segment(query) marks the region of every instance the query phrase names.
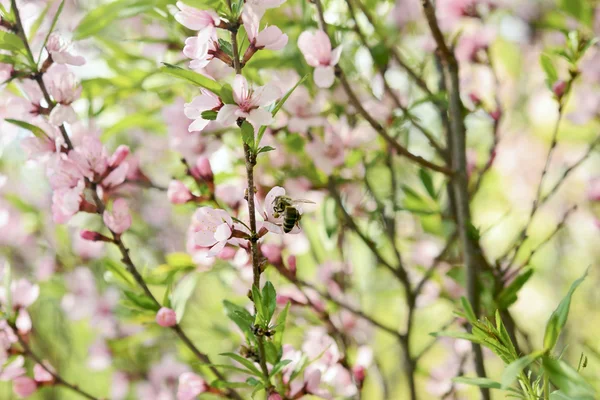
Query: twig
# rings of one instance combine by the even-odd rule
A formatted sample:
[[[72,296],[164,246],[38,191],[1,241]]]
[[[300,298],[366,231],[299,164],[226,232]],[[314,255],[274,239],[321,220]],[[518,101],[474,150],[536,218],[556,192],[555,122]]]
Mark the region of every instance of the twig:
[[[482,255],[478,245],[470,235],[469,229],[471,222],[467,175],[466,150],[466,132],[463,119],[463,105],[460,97],[460,93],[458,64],[453,53],[447,45],[438,24],[434,9],[429,0],[422,0],[422,8],[432,35],[437,45],[437,50],[441,61],[444,79],[448,94],[450,131],[448,140],[450,160],[452,168],[455,172],[450,182],[452,195],[455,202],[455,214],[458,232],[463,249],[467,281],[466,286],[468,299],[476,314],[480,314],[480,299],[478,275],[481,268],[480,264]],[[480,345],[473,343],[473,350],[475,357],[475,368],[479,377],[486,377],[482,351]],[[484,399],[489,400],[490,396],[489,390],[482,387],[481,392]]]

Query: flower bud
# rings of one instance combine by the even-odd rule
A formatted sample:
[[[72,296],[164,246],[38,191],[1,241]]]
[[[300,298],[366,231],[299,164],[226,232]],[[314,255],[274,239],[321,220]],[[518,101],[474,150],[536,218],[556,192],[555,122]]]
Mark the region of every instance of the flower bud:
[[[364,366],[360,365],[356,365],[352,370],[353,375],[356,381],[360,383],[362,383],[364,380],[366,376],[366,370]]]
[[[187,202],[192,199],[192,195],[189,189],[181,182],[176,180],[172,180],[169,184],[167,194],[169,201],[174,204],[183,204]]]
[[[111,241],[109,238],[97,232],[86,230],[82,230],[80,234],[81,238],[85,240],[92,241],[103,241],[107,242]]]
[[[552,90],[555,96],[559,99],[564,95],[567,87],[567,83],[564,81],[560,80],[556,82],[555,82],[552,88]]]
[[[171,309],[166,307],[162,307],[157,313],[156,317],[156,321],[160,326],[165,327],[171,327],[177,325],[177,319],[175,311]]]
[[[279,246],[272,244],[263,244],[261,247],[262,254],[265,256],[269,263],[276,265],[280,265],[282,262],[282,258],[281,249]]]
[[[269,393],[268,400],[282,400],[282,399],[281,395],[275,392],[274,392],[270,394]]]
[[[214,176],[209,159],[206,157],[199,157],[196,162],[195,166],[191,170],[192,175],[197,179],[201,179],[207,182],[213,182]]]
[[[490,115],[494,121],[498,121],[501,118],[502,114],[501,110],[499,109],[497,109],[491,112],[490,111]]]
[[[25,398],[31,396],[37,390],[37,386],[36,382],[32,379],[26,376],[19,376],[13,380],[13,390],[16,395],[21,398]]]
[[[475,93],[471,92],[470,94],[469,92],[469,97],[472,103],[476,106],[480,105],[481,104],[481,100]]]
[[[288,268],[291,273],[295,276],[296,275],[297,263],[296,258],[294,255],[290,255],[287,260],[288,264]]]
[[[130,150],[128,146],[124,145],[120,145],[115,151],[109,160],[109,165],[114,168],[121,164],[121,163],[129,154]]]

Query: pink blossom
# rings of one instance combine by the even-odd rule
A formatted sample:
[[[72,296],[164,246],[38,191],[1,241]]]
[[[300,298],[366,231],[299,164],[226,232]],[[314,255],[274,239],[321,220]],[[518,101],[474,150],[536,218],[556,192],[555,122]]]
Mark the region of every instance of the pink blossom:
[[[56,33],[51,33],[46,44],[46,48],[53,61],[58,64],[67,64],[75,66],[79,66],[84,65],[86,61],[83,57],[72,54],[72,44]]]
[[[208,29],[200,30],[197,36],[187,38],[185,42],[185,46],[183,50],[183,54],[192,60],[189,65],[192,69],[196,70],[201,69],[207,66],[210,60],[214,59],[214,53],[218,50],[218,45],[216,31]]]
[[[257,49],[280,50],[284,48],[288,41],[288,36],[281,31],[277,26],[269,26],[259,32],[260,20],[261,16],[255,12],[251,7],[248,7],[243,10],[242,17],[244,27],[247,33],[250,44]]]
[[[282,187],[276,186],[271,189],[265,198],[264,205],[264,210],[259,201],[255,201],[256,207],[259,212],[262,216],[264,220],[263,226],[271,232],[279,234],[283,234],[283,231],[281,227],[283,223],[283,214],[276,217],[274,215],[275,212],[273,208],[277,197],[285,196],[287,191]],[[300,232],[300,228],[296,226],[288,233],[295,234]],[[302,215],[302,209],[298,205],[297,209]]]
[[[121,234],[128,229],[131,225],[132,219],[127,202],[124,199],[120,198],[114,201],[112,211],[105,210],[103,216],[104,222],[108,228],[112,231],[117,234]]]
[[[257,14],[262,17],[267,9],[276,8],[285,2],[285,0],[249,0],[245,2],[245,7],[252,8],[253,12]]]
[[[274,392],[270,394],[269,395],[267,400],[282,400],[281,394]]]
[[[195,374],[190,372],[186,372],[179,376],[179,384],[177,394],[177,400],[194,400],[198,395],[207,391],[208,389],[208,384],[199,376]]]
[[[306,31],[301,34],[298,40],[298,45],[305,58],[306,62],[311,66],[316,68],[314,72],[314,80],[317,86],[323,88],[328,88],[333,84],[335,77],[334,67],[339,61],[342,49],[340,46],[332,50],[330,39],[326,33],[320,30],[313,33]]]
[[[316,135],[314,136],[312,141],[306,144],[307,153],[311,156],[316,167],[323,171],[326,175],[330,175],[336,167],[342,166],[344,163],[346,153],[341,139],[338,134],[330,128],[325,130],[325,134],[323,139]]]
[[[202,156],[198,158],[194,166],[191,170],[192,175],[196,178],[201,179],[207,182],[213,182],[214,176],[210,162],[208,158]]]
[[[76,214],[80,209],[83,198],[83,193],[85,186],[83,181],[79,181],[75,187],[71,188],[62,188],[54,191],[52,197],[52,214],[54,222],[60,224],[68,222],[72,216]]]
[[[14,380],[20,376],[24,375],[26,371],[24,367],[24,363],[25,361],[23,356],[19,355],[13,361],[8,364],[3,366],[0,370],[0,381],[9,381]]]
[[[126,373],[118,371],[113,374],[112,378],[111,391],[110,398],[114,400],[122,400],[126,399],[129,391],[129,380]]]
[[[202,131],[211,121],[203,119],[202,114],[205,111],[218,111],[223,105],[219,97],[208,90],[202,89],[202,94],[200,96],[196,96],[191,102],[184,105],[184,114],[190,119],[195,120],[188,127],[189,132]]]
[[[587,196],[589,201],[594,202],[599,202],[600,200],[600,177],[596,177],[596,178],[591,179],[588,184]]]
[[[264,125],[269,125],[273,120],[271,113],[262,107],[266,106],[272,103],[281,96],[280,90],[276,87],[268,84],[264,86],[253,88],[250,87],[245,77],[238,74],[234,79],[233,86],[233,97],[236,104],[225,104],[219,111],[216,120],[226,126],[235,123],[238,118],[244,118],[254,126],[255,130]]]
[[[54,381],[54,377],[53,376],[48,370],[52,370],[52,368],[45,362],[44,361],[44,366],[38,363],[36,363],[33,369],[34,379],[37,382],[50,382]]]
[[[197,224],[198,229],[194,234],[194,238],[196,245],[203,247],[211,247],[208,256],[212,257],[218,254],[225,246],[232,235],[233,231],[233,222],[230,216],[226,211],[219,209],[214,209],[211,207],[200,207],[193,216],[194,223]]]
[[[280,265],[282,262],[282,248],[278,245],[266,243],[260,247],[262,254],[267,258],[268,262],[274,265]]]
[[[113,154],[110,158],[108,162],[109,166],[113,168],[118,167],[125,159],[128,155],[129,155],[130,151],[129,147],[125,145],[119,145]]]
[[[197,9],[193,7],[189,6],[179,0],[176,4],[180,11],[179,11],[173,16],[178,22],[187,28],[193,30],[198,31],[206,29],[210,29],[214,30],[221,22],[217,13],[211,10],[207,11]]]
[[[74,110],[71,105],[74,101],[78,99],[81,93],[82,89],[73,73],[64,66],[59,65],[51,68],[48,73],[44,74],[44,79],[49,91],[53,98],[58,104],[53,108],[49,116],[49,122],[57,127],[65,122],[72,123],[76,122],[78,118]]]
[[[156,321],[160,326],[165,327],[171,327],[177,325],[177,317],[175,312],[171,309],[166,307],[162,307],[156,314]]]
[[[170,202],[174,204],[183,204],[187,202],[192,199],[192,195],[190,191],[181,181],[175,180],[171,180],[168,187],[167,194]]]
[[[306,133],[310,127],[322,126],[325,122],[325,118],[320,115],[325,104],[326,95],[322,90],[312,99],[306,86],[299,86],[292,93],[284,105],[285,110],[289,112],[291,116],[288,122],[287,127],[290,132]]]
[[[109,163],[107,151],[99,138],[93,135],[85,135],[81,140],[79,145],[69,152],[69,158],[76,164],[83,175],[94,182],[97,178],[103,176],[107,170]]]
[[[25,398],[30,396],[34,394],[37,390],[37,386],[36,382],[32,379],[28,377],[24,376],[20,376],[13,380],[13,390],[16,395],[21,398]]]

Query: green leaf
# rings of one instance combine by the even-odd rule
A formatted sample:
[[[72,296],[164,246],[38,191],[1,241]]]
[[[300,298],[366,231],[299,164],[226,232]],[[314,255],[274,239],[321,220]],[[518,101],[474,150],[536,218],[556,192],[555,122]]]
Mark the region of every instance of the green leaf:
[[[389,51],[387,47],[384,42],[381,42],[371,48],[371,54],[375,62],[375,64],[381,68],[386,68],[389,62]]]
[[[195,289],[198,277],[197,274],[192,273],[182,279],[174,290],[171,296],[171,300],[174,310],[176,314],[178,323],[182,320],[187,302],[191,297]]]
[[[270,146],[264,146],[260,148],[259,148],[257,152],[257,154],[264,153],[275,150],[275,148]]]
[[[431,198],[435,199],[436,197],[436,193],[431,175],[425,170],[420,168],[419,172],[419,176],[423,185],[427,191]]]
[[[276,307],[276,291],[274,287],[270,281],[267,281],[264,286],[262,290],[262,295],[263,307],[266,311],[265,318],[265,322],[269,323],[275,311]]]
[[[286,321],[290,306],[291,302],[288,302],[284,308],[280,313],[277,318],[276,323],[275,334],[273,340],[273,342],[279,351],[282,349],[283,335],[284,334]]]
[[[261,294],[259,290],[256,286],[257,285],[253,285],[252,288],[252,299],[254,303],[257,312],[256,317],[254,323],[257,324],[265,320],[266,311],[262,304],[264,304],[262,298]]]
[[[151,299],[145,295],[141,294],[137,294],[133,292],[129,291],[124,291],[125,296],[134,304],[142,309],[150,310],[154,311],[158,311],[160,307]]]
[[[561,332],[567,321],[571,300],[574,292],[581,283],[583,282],[587,275],[587,269],[583,276],[575,281],[571,286],[566,296],[562,300],[550,317],[547,323],[544,336],[544,348],[548,350],[552,350],[556,344]]]
[[[206,89],[218,95],[221,92],[222,86],[217,82],[200,74],[190,70],[187,70],[177,66],[165,63],[162,63],[165,65],[159,69],[162,72],[174,76],[187,81],[201,87]]]
[[[61,0],[61,2],[54,16],[49,30],[42,43],[38,57],[38,62],[40,61],[44,48],[46,45],[49,38],[52,33],[61,14],[64,6],[64,0]]]
[[[117,20],[132,17],[143,13],[151,9],[155,6],[156,1],[150,0],[118,0],[95,7],[83,18],[73,33],[74,40],[80,40],[95,35],[112,24]]]
[[[218,113],[218,112],[211,110],[206,110],[208,111],[203,111],[201,114],[202,119],[207,120],[216,120]]]
[[[326,234],[328,238],[331,238],[337,231],[340,225],[337,216],[337,205],[336,200],[328,196],[325,200],[322,208],[323,212],[323,225]]]
[[[467,297],[462,296],[460,300],[465,313],[467,319],[471,325],[475,325],[477,322],[477,317],[472,308],[470,303],[469,302],[466,298]]]
[[[219,47],[219,48],[231,57],[234,57],[231,43],[227,41],[220,38],[218,39]]]
[[[273,367],[273,368],[270,373],[271,378],[272,377],[276,375],[278,373],[287,365],[293,361],[291,360],[283,360],[279,362]]]
[[[254,322],[254,319],[248,310],[231,302],[227,300],[224,300],[223,303],[225,307],[227,316],[245,333],[248,335],[251,335],[251,328]]]
[[[15,33],[7,32],[0,30],[0,49],[10,51],[12,52],[24,50],[25,48],[23,43],[19,37]]]
[[[210,386],[215,388],[224,389],[222,388],[240,389],[252,387],[252,386],[245,382],[232,382],[220,380],[216,380],[212,382],[211,382]]]
[[[543,53],[540,57],[540,62],[542,67],[545,72],[548,81],[551,85],[558,80],[558,74],[555,68],[552,60],[548,54]]]
[[[243,142],[247,145],[252,149],[254,149],[255,140],[254,133],[254,129],[252,125],[246,121],[244,121],[241,126],[241,130]]]
[[[54,1],[48,1],[46,5],[42,11],[35,20],[31,26],[29,33],[27,36],[30,38],[34,38],[36,35],[48,12],[49,8],[53,5]]]
[[[544,373],[548,376],[553,385],[554,385],[563,393],[568,396],[581,400],[591,400],[596,398],[594,389],[577,371],[562,360],[556,360],[546,356],[542,360],[542,364],[544,369]]]
[[[475,386],[483,388],[497,389],[501,389],[501,384],[492,380],[487,378],[471,377],[456,377],[451,379],[453,382]]]
[[[133,289],[137,288],[137,284],[134,279],[129,272],[124,269],[121,264],[117,264],[117,263],[109,259],[104,259],[103,265],[107,270],[104,276],[109,283],[116,282],[121,284],[121,286],[126,287]]]
[[[589,26],[592,18],[592,8],[590,4],[589,0],[558,0],[558,7],[563,11],[573,17],[578,21],[585,25]]]
[[[483,341],[474,335],[466,332],[448,331],[439,331],[441,332],[436,332],[430,333],[431,336],[438,337],[449,337],[454,338],[463,339],[476,343],[482,344],[484,342]]]
[[[565,394],[562,392],[557,390],[551,393],[550,394],[550,400],[579,400]]]
[[[246,359],[239,355],[234,353],[229,352],[227,353],[221,353],[220,355],[229,357],[234,360],[246,367],[252,374],[257,376],[259,377],[263,377],[263,375],[261,371],[254,365],[254,363],[247,359]]]
[[[166,255],[165,259],[168,265],[175,268],[179,269],[183,269],[192,266],[196,266],[192,258],[188,253],[178,252],[174,252]]]
[[[273,118],[279,111],[283,106],[287,100],[298,86],[302,84],[306,80],[310,74],[307,74],[300,79],[276,104],[272,112]],[[262,126],[258,132],[258,138],[256,142],[258,146],[259,145],[266,130],[267,126]]]
[[[513,362],[508,365],[503,372],[501,381],[503,390],[511,386],[524,369],[544,354],[544,351],[538,351],[525,356],[520,358]]]
[[[241,368],[226,364],[200,364],[200,366],[214,367],[216,368],[234,371],[246,374],[251,374],[251,371],[248,370],[244,368]]]
[[[31,132],[39,139],[45,138],[49,138],[48,137],[44,130],[38,127],[27,122],[13,119],[5,119],[5,121],[17,126],[18,126]]]
[[[219,96],[224,104],[235,104],[235,101],[233,95],[233,90],[230,84],[224,84],[221,89],[219,93]]]
[[[511,284],[503,289],[497,296],[497,303],[499,308],[504,310],[517,301],[518,296],[517,295],[520,290],[531,277],[534,271],[531,268],[527,268],[511,282]]]

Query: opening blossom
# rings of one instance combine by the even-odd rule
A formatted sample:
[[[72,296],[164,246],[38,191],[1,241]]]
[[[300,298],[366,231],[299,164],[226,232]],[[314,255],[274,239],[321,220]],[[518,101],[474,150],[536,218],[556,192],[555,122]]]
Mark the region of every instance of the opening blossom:
[[[224,248],[228,241],[232,236],[234,228],[231,216],[225,211],[221,209],[214,209],[211,207],[200,207],[193,216],[194,223],[196,223],[199,229],[194,234],[194,238],[196,245],[203,247],[210,247],[208,254],[209,257],[215,257]]]
[[[284,48],[288,41],[288,36],[281,31],[276,25],[269,26],[259,32],[260,20],[260,15],[255,12],[249,7],[244,9],[242,16],[244,27],[247,33],[250,44],[254,49],[259,49],[280,50]]]
[[[192,30],[199,31],[206,29],[214,31],[216,27],[221,23],[220,19],[216,12],[211,10],[207,11],[198,9],[187,5],[180,1],[175,4],[180,9],[174,16],[175,20],[187,28]]]
[[[191,102],[184,105],[184,113],[187,118],[194,120],[189,126],[188,131],[191,132],[202,131],[210,122],[210,120],[205,120],[202,116],[203,111],[218,111],[223,105],[223,104],[218,96],[208,90],[202,89],[202,94],[200,96],[196,96]]]
[[[207,391],[209,387],[207,383],[199,376],[195,374],[190,372],[186,372],[179,376],[179,384],[177,394],[177,400],[192,400],[196,399],[198,395]]]
[[[66,122],[71,123],[77,122],[78,118],[71,104],[80,97],[82,89],[74,74],[67,69],[64,65],[51,67],[48,73],[44,74],[45,81],[49,91],[53,98],[58,104],[53,108],[49,116],[49,122],[54,125],[58,126]]]
[[[335,75],[334,66],[338,64],[343,47],[339,46],[332,50],[330,39],[326,33],[320,30],[313,33],[306,31],[299,36],[298,42],[298,46],[304,56],[306,61],[310,66],[315,67],[314,76],[314,80],[316,85],[321,88],[328,88],[334,83]]]
[[[264,210],[256,199],[255,202],[258,212],[263,216],[264,221],[262,226],[272,233],[283,234],[283,231],[281,225],[283,224],[284,216],[280,215],[275,219],[273,207],[275,200],[277,197],[286,195],[286,191],[283,187],[277,186],[271,189],[265,197],[264,206]],[[299,226],[295,226],[288,234],[296,234],[300,232]],[[300,205],[296,204],[294,206],[301,215],[303,211]]]
[[[268,84],[264,86],[254,88],[250,87],[245,77],[241,75],[236,75],[232,85],[235,104],[225,104],[219,111],[217,117],[217,121],[224,125],[230,125],[235,123],[238,118],[244,118],[254,126],[255,130],[264,125],[268,125],[273,122],[273,118],[270,112],[261,107],[268,106],[281,96],[281,91],[275,86]]]
[[[108,228],[112,231],[117,234],[121,234],[127,230],[131,225],[132,219],[127,202],[124,199],[120,198],[114,201],[112,211],[105,210],[103,216],[104,222]]]
[[[86,62],[84,57],[75,55],[72,52],[72,44],[56,33],[51,33],[46,44],[46,48],[54,63],[59,64],[66,64],[76,66],[82,66]]]

